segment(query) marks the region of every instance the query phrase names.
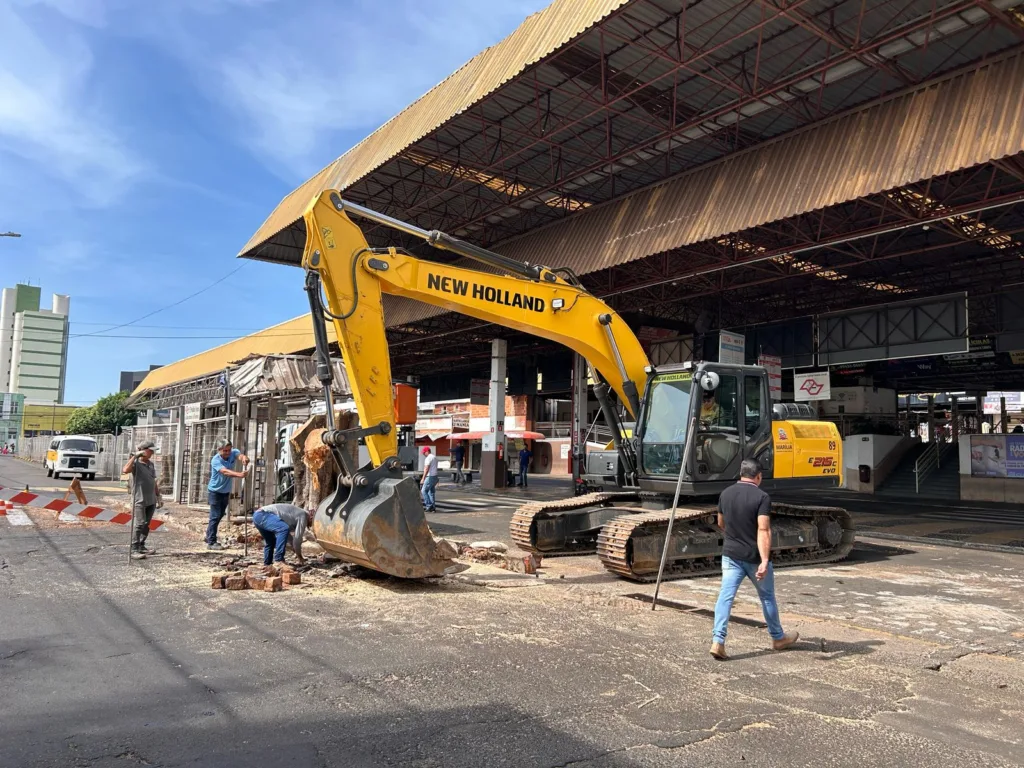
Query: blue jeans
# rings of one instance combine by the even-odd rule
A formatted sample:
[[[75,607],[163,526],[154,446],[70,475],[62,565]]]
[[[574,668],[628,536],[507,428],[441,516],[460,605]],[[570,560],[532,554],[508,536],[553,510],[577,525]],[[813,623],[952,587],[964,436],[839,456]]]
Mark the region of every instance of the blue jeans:
[[[289,525],[276,514],[259,509],[253,514],[253,523],[264,539],[264,565],[270,565],[274,562],[283,562],[287,543],[290,533]]]
[[[421,495],[424,506],[429,510],[434,508],[436,500],[435,490],[438,483],[438,476],[427,476],[422,484]]]
[[[527,487],[527,467],[520,467],[519,472],[519,483],[521,487]]]
[[[210,507],[209,520],[208,526],[205,538],[206,544],[212,544],[217,541],[218,525],[225,514],[230,500],[230,493],[226,492],[224,493],[212,491],[208,491],[208,499]]]
[[[724,643],[727,635],[727,625],[735,595],[744,578],[749,578],[756,588],[761,602],[763,614],[769,633],[774,641],[784,638],[784,633],[779,616],[775,596],[773,567],[770,562],[765,577],[760,582],[755,578],[758,564],[737,560],[723,555],[722,560],[722,583],[715,609],[715,620],[713,634],[714,641]]]

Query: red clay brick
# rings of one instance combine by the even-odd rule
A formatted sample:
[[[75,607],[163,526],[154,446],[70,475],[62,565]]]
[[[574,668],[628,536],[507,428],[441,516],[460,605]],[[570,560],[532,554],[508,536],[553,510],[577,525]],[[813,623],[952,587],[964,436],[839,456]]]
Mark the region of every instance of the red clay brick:
[[[251,589],[258,590],[263,590],[268,580],[267,576],[249,573],[246,573],[245,580],[246,586]]]
[[[225,589],[225,578],[226,578],[224,574],[216,574],[212,576],[212,583],[211,585],[213,589]]]
[[[265,591],[278,592],[282,590],[282,576],[276,576],[265,580],[265,585],[264,587]]]
[[[299,573],[292,571],[283,572],[281,576],[284,585],[296,585],[301,583],[301,576]]]
[[[229,590],[244,590],[246,587],[246,580],[245,576],[240,574],[231,576],[225,578],[224,583],[225,588]]]

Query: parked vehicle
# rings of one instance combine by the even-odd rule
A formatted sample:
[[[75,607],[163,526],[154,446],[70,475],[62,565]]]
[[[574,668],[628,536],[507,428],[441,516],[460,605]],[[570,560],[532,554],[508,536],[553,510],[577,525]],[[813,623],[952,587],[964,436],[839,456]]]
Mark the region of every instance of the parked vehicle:
[[[63,475],[80,475],[83,479],[90,480],[95,479],[98,453],[96,441],[90,436],[69,435],[56,437],[50,443],[44,461],[44,466],[48,477],[58,479]]]

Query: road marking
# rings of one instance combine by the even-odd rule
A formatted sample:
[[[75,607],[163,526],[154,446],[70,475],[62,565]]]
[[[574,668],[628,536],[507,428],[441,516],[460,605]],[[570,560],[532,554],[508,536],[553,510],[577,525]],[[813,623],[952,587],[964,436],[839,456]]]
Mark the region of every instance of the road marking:
[[[57,519],[60,521],[75,524],[80,524],[82,521],[77,517],[73,515],[70,515],[62,510],[59,514]]]
[[[35,524],[27,514],[22,509],[16,508],[15,509],[7,512],[6,517],[10,524],[16,526],[34,526]]]

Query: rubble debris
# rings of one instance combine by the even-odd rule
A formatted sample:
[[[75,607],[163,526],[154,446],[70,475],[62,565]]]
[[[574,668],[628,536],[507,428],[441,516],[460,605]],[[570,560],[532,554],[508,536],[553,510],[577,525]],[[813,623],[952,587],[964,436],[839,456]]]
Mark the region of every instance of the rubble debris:
[[[469,545],[459,549],[461,556],[476,562],[493,565],[514,572],[528,574],[536,574],[542,562],[542,556],[535,553],[523,555],[514,555]]]
[[[508,553],[508,546],[500,541],[478,541],[470,544],[469,547],[473,549],[484,549],[499,553]]]
[[[213,589],[225,589],[225,579],[227,578],[226,574],[214,574],[212,577],[212,583],[211,585]]]

